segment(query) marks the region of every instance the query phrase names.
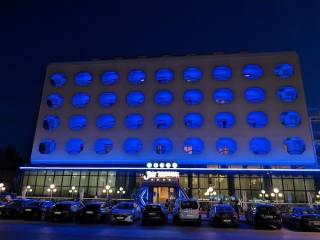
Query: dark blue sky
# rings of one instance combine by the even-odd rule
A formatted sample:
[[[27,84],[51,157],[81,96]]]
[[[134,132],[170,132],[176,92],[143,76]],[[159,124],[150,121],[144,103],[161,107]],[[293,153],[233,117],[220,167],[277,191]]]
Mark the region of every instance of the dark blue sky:
[[[139,55],[154,56],[168,54],[210,53],[215,51],[234,52],[245,50],[252,52],[296,50],[300,57],[308,107],[319,107],[320,65],[320,0],[301,1],[297,0],[260,0],[244,1],[238,0],[200,1],[157,0],[151,1],[85,1],[88,3],[55,0],[39,1],[28,1],[0,0],[0,7],[0,80],[1,84],[0,93],[0,149],[13,144],[27,157],[31,148],[46,67],[49,62],[58,61],[90,60],[94,58],[107,59],[115,56],[132,57]]]

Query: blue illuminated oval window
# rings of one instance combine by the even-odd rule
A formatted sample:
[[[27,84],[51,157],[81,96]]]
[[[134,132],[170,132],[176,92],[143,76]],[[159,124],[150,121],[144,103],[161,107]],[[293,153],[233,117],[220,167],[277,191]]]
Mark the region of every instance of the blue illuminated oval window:
[[[158,69],[155,73],[155,77],[156,81],[162,84],[164,84],[172,82],[174,78],[174,73],[171,69],[165,68],[161,68],[163,69]]]
[[[202,73],[200,69],[196,67],[189,67],[185,69],[183,73],[183,77],[186,82],[191,82],[191,83],[200,81],[202,78]]]
[[[86,93],[75,93],[77,94],[73,95],[72,100],[72,105],[76,108],[84,108],[89,104],[90,100],[90,96]]]
[[[260,111],[255,111],[257,112],[250,112],[247,116],[247,122],[250,127],[257,128],[264,128],[268,123],[268,117],[265,113]]]
[[[283,143],[285,151],[291,155],[299,155],[303,153],[305,151],[306,147],[304,141],[299,137],[289,137],[285,139]]]
[[[173,101],[174,97],[172,92],[167,90],[160,90],[156,92],[154,96],[154,102],[159,105],[163,106],[170,105]]]
[[[237,149],[237,145],[235,141],[231,138],[225,137],[226,138],[221,138],[217,139],[216,144],[216,150],[220,153],[218,154],[225,155],[230,155],[235,153]]]
[[[115,103],[116,105],[117,99],[117,95],[113,92],[106,92],[102,93],[99,97],[99,102],[101,106],[106,107],[110,107],[114,105]]]
[[[199,128],[202,126],[203,122],[203,118],[201,114],[197,113],[189,113],[184,116],[184,125],[188,128],[194,129]]]
[[[142,127],[144,123],[144,118],[141,114],[133,113],[134,114],[129,114],[125,119],[125,124],[128,129],[138,129]]]
[[[92,73],[86,72],[80,72],[75,75],[75,81],[76,85],[81,86],[86,86],[90,85],[93,79],[92,75],[90,74]]]
[[[245,99],[250,103],[260,103],[264,101],[265,99],[265,92],[262,88],[258,87],[250,87],[246,89],[244,95],[245,95]]]
[[[98,154],[106,154],[112,151],[113,145],[112,140],[105,138],[100,138],[102,139],[98,139],[95,143],[95,152]]]
[[[212,96],[214,101],[219,104],[228,104],[232,102],[233,100],[233,93],[231,89],[225,88],[220,88],[216,90],[215,90]]]
[[[277,91],[277,95],[280,100],[280,101],[285,102],[293,102],[297,99],[298,95],[296,88],[291,86],[285,86],[287,87],[282,87]]]
[[[45,117],[43,121],[43,127],[45,130],[52,131],[58,128],[60,124],[60,118],[55,115],[49,115]]]
[[[114,116],[110,114],[104,114],[106,115],[102,115],[98,117],[96,121],[96,125],[99,129],[104,130],[112,129],[115,125],[116,124],[116,120]]]
[[[39,150],[40,154],[49,154],[55,151],[56,145],[55,141],[52,139],[44,139],[40,142],[39,146]]]
[[[273,72],[275,75],[282,79],[287,79],[294,75],[294,68],[292,64],[284,63],[280,64],[277,64],[274,69]]]
[[[262,137],[254,137],[256,138],[252,138],[249,144],[250,149],[254,154],[259,155],[265,155],[269,153],[271,149],[271,145],[270,141],[266,138]]]
[[[100,77],[102,84],[107,86],[114,85],[119,79],[119,73],[115,71],[104,71],[106,72],[102,73]]]
[[[71,139],[67,142],[66,146],[66,150],[68,154],[74,154],[74,155],[78,154],[82,152],[84,148],[84,141],[81,139]]]
[[[143,104],[145,100],[145,96],[144,96],[143,92],[139,91],[133,91],[129,92],[129,93],[126,98],[126,103],[127,101],[128,106],[133,107],[137,107],[142,105]]]
[[[167,154],[171,152],[173,148],[173,144],[171,140],[168,138],[159,138],[155,140],[153,144],[153,151],[157,154]]]
[[[50,108],[60,108],[63,104],[64,101],[62,96],[60,94],[52,93],[54,94],[50,94],[47,98],[47,106]]]
[[[232,113],[226,112],[220,112],[215,115],[215,125],[219,128],[232,128],[235,123],[235,118]]]
[[[190,155],[194,154],[198,154],[202,153],[203,149],[204,149],[204,145],[203,141],[199,138],[193,137],[189,137],[191,138],[187,138],[184,142],[184,146],[183,148],[184,152]]]
[[[67,80],[67,78],[65,74],[61,73],[55,73],[51,75],[50,78],[51,85],[55,87],[63,87],[65,84]]]
[[[280,117],[281,119],[281,123],[285,126],[291,128],[299,126],[301,123],[301,117],[299,113],[295,111],[289,111],[285,112],[282,112]]]
[[[232,69],[228,66],[216,66],[212,71],[212,76],[214,80],[221,81],[226,81],[231,79],[232,75]]]
[[[254,64],[249,64],[245,66],[242,71],[243,76],[249,80],[256,80],[260,79],[263,75],[264,73],[263,69],[260,65]]]
[[[128,82],[134,85],[139,85],[143,83],[146,79],[146,73],[142,70],[133,70],[129,72],[128,77]]]
[[[68,123],[70,129],[73,130],[77,131],[82,129],[86,127],[87,123],[87,118],[83,115],[74,115],[70,117]]]
[[[186,90],[184,93],[183,98],[185,103],[189,105],[199,105],[203,100],[203,95],[201,91],[197,89],[192,89],[190,90]]]
[[[139,153],[142,149],[143,145],[140,139],[136,138],[130,138],[126,139],[123,145],[123,148],[126,153],[131,154],[135,154]]]
[[[171,127],[173,123],[173,118],[170,114],[164,113],[159,113],[161,114],[157,114],[154,118],[154,124],[156,128],[161,129],[167,129]]]

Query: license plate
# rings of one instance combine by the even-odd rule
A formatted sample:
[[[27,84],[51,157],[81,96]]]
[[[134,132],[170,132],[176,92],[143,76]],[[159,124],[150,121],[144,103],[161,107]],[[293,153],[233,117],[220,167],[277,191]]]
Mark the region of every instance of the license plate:
[[[93,214],[93,212],[91,211],[86,211],[86,214]]]
[[[267,219],[273,219],[273,216],[271,215],[265,215],[264,218]]]
[[[31,212],[33,210],[29,209],[25,209],[26,212]]]
[[[117,220],[123,220],[125,218],[123,217],[116,217]]]
[[[320,221],[313,221],[312,224],[314,225],[318,225],[316,226],[320,225]]]
[[[226,220],[223,220],[223,222],[230,223],[232,221],[228,219],[224,219]]]
[[[150,216],[155,216],[157,214],[155,213],[149,213]]]
[[[60,212],[54,212],[55,215],[60,215],[62,213]]]

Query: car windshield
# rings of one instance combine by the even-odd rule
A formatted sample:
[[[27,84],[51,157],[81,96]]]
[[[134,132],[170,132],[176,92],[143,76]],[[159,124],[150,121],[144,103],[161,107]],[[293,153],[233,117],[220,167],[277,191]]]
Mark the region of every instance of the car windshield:
[[[133,209],[134,208],[134,204],[132,203],[121,203],[117,205],[116,208],[119,209]]]
[[[145,211],[161,211],[161,207],[158,205],[148,205],[145,207]]]
[[[53,208],[56,210],[67,210],[71,207],[71,203],[65,203],[63,204],[58,204]]]
[[[304,209],[300,210],[300,213],[303,214],[320,214],[320,211],[319,210],[311,209]]]
[[[84,207],[87,209],[96,210],[101,208],[99,207],[102,207],[104,203],[91,203],[89,204],[88,204]]]
[[[41,204],[45,204],[42,202],[33,202],[28,205],[29,206],[36,206],[37,207],[43,205]]]
[[[197,209],[198,207],[198,203],[194,201],[182,201],[181,204],[181,208],[184,209]]]
[[[266,214],[275,215],[280,213],[280,212],[276,207],[270,206],[258,206],[257,208],[257,212],[260,214]]]
[[[15,200],[13,201],[9,203],[8,202],[8,206],[22,206],[26,204],[28,202],[26,202],[22,200]]]
[[[217,206],[216,208],[216,212],[220,213],[224,212],[222,213],[233,213],[234,211],[234,209],[230,206]]]

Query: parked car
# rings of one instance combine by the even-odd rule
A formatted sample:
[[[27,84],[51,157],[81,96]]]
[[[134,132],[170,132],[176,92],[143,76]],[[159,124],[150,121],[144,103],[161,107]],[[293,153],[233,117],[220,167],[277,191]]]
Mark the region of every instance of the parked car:
[[[59,202],[51,209],[50,214],[50,219],[55,222],[72,222],[77,220],[77,215],[79,212],[84,206],[84,204],[80,201],[62,201],[64,202]]]
[[[39,200],[41,201],[35,201],[22,208],[22,218],[25,220],[46,220],[46,217],[48,213],[55,205],[56,204],[52,201],[43,201]]]
[[[276,207],[270,204],[258,204],[256,205],[251,207],[251,209],[247,212],[246,216],[247,218],[247,222],[251,224],[256,228],[261,227],[276,227],[277,229],[281,229],[282,219],[280,210]]]
[[[23,208],[34,202],[34,200],[28,199],[16,199],[0,207],[0,218],[10,219],[14,219],[21,218],[23,210]]]
[[[147,204],[144,208],[142,214],[142,224],[147,225],[145,224],[152,223],[158,223],[163,224],[167,221],[167,217],[168,213],[166,209],[160,204]]]
[[[85,207],[80,210],[78,214],[78,219],[81,223],[90,222],[103,222],[107,220],[109,216],[110,210],[106,202],[93,201],[86,204],[85,203]]]
[[[111,210],[110,220],[112,224],[113,223],[120,222],[133,223],[137,220],[141,218],[141,210],[139,206],[136,203],[132,202],[121,202],[113,207]]]
[[[182,223],[192,223],[197,225],[201,225],[201,221],[200,206],[197,200],[189,199],[177,199],[173,210],[173,219],[174,223],[178,225]]]
[[[209,220],[212,225],[217,226],[229,226],[238,227],[239,225],[239,219],[237,214],[232,206],[225,204],[218,204],[211,207],[209,213]]]
[[[289,227],[298,230],[306,231],[309,230],[320,230],[320,210],[315,209],[307,207],[296,207],[289,210],[289,213],[285,214],[283,219],[285,224]]]

